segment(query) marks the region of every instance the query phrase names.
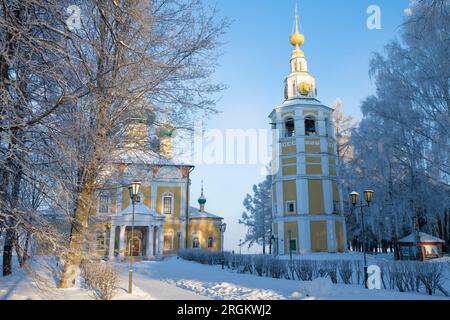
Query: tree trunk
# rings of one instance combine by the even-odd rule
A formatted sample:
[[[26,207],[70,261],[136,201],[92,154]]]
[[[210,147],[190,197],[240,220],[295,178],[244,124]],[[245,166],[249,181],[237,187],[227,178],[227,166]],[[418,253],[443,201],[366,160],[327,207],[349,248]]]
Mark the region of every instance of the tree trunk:
[[[72,224],[68,250],[64,267],[60,282],[60,288],[70,288],[74,286],[79,273],[79,269],[81,261],[89,216],[91,206],[91,202],[93,191],[94,181],[92,178],[90,182],[85,184],[77,199],[77,204]]]

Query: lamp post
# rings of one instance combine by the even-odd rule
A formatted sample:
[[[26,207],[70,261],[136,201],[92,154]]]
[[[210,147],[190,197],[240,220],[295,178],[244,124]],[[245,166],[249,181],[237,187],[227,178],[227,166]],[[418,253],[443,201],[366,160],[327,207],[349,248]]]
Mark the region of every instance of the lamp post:
[[[224,269],[224,233],[226,230],[226,223],[222,223],[220,226],[221,234],[221,247],[222,265],[222,269]]]
[[[130,246],[129,253],[130,257],[129,278],[129,288],[128,290],[129,294],[132,294],[132,284],[133,270],[134,256],[133,258],[134,252],[134,227],[135,211],[135,207],[136,197],[138,196],[140,187],[142,183],[138,181],[134,181],[128,188],[130,197],[132,201],[132,224],[131,233]]]
[[[289,241],[289,248],[290,260],[291,265],[292,263],[292,251],[291,240],[291,236],[292,230],[290,229],[288,229]]]
[[[368,288],[367,282],[368,278],[367,268],[368,268],[367,264],[366,249],[366,238],[365,229],[364,218],[363,207],[365,206],[370,207],[370,203],[372,202],[373,198],[373,193],[375,193],[371,190],[365,190],[364,193],[365,200],[367,204],[368,205],[364,205],[361,200],[360,203],[358,207],[360,207],[361,213],[362,234],[363,238],[363,245],[364,267],[364,280],[365,288]],[[359,195],[360,194],[355,191],[353,191],[350,195],[351,203],[352,203],[354,210],[357,206],[357,204]]]
[[[276,255],[275,250],[275,238],[273,234],[272,233],[270,240],[270,252],[271,254]]]

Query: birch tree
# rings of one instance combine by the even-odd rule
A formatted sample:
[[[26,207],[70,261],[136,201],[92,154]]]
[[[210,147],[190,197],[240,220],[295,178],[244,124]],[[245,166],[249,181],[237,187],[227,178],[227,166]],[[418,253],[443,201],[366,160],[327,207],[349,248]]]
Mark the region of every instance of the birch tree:
[[[378,233],[386,237],[397,238],[412,232],[424,231],[448,239],[445,226],[449,220],[446,216],[450,202],[449,165],[450,147],[450,103],[449,94],[450,72],[450,23],[450,5],[448,1],[436,0],[414,1],[410,8],[410,13],[401,27],[401,40],[392,41],[385,48],[385,54],[374,54],[370,64],[370,74],[376,84],[376,95],[366,98],[362,104],[363,119],[352,133],[351,141],[354,151],[354,156],[350,168],[351,175],[346,177],[346,185],[361,189],[370,188],[375,189],[376,199],[369,215],[369,233],[375,242]],[[354,224],[348,229],[358,233],[358,225]]]

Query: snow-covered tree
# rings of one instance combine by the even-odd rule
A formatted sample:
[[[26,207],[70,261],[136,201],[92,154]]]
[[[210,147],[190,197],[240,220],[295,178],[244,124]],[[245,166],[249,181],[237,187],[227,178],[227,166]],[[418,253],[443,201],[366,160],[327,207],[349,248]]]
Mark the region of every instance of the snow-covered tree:
[[[401,40],[392,41],[385,48],[385,55],[375,54],[370,63],[370,73],[376,85],[376,94],[364,100],[361,107],[363,118],[356,129],[352,131],[351,141],[354,153],[345,177],[346,192],[352,189],[362,190],[369,188],[375,190],[375,200],[367,219],[370,241],[379,244],[381,240],[395,239],[413,231],[421,230],[448,239],[448,227],[449,219],[446,215],[450,206],[450,169],[449,165],[450,149],[450,40],[448,36],[450,32],[450,2],[441,0],[425,0],[412,2],[409,13],[401,29]],[[350,220],[349,229],[351,238],[360,234],[360,223],[356,214]]]
[[[253,186],[253,195],[247,194],[243,202],[244,207],[245,209],[239,222],[247,227],[247,231],[244,243],[247,243],[249,247],[253,246],[256,243],[262,246],[264,255],[266,252],[266,246],[271,243],[272,229],[273,218],[272,213],[272,176],[268,175],[263,182]]]

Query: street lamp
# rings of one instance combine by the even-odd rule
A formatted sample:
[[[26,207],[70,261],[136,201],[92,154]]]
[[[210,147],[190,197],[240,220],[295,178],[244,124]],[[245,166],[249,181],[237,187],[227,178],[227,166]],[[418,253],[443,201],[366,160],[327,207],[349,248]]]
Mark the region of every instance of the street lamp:
[[[222,263],[222,269],[224,269],[224,233],[226,230],[226,223],[222,223],[220,226],[221,234],[221,247]]]
[[[374,191],[372,190],[366,190],[364,191],[365,201],[366,201],[368,206],[370,206],[370,202],[371,203],[373,199],[373,195]]]
[[[272,233],[270,240],[270,251],[271,251],[270,253],[274,255],[276,255],[275,248],[275,237]]]
[[[130,257],[129,279],[129,291],[128,289],[129,294],[132,294],[132,282],[133,270],[134,256],[133,258],[134,250],[134,229],[135,209],[135,205],[136,199],[139,193],[140,185],[141,187],[141,182],[137,181],[135,181],[128,187],[130,197],[132,201],[132,222],[131,237],[129,253]]]
[[[289,249],[290,259],[290,263],[292,263],[292,253],[291,240],[291,236],[292,230],[290,229],[288,229],[289,241]]]
[[[361,200],[360,203],[358,207],[360,207],[361,213],[362,232],[363,240],[363,245],[364,267],[364,278],[365,288],[369,288],[367,283],[368,279],[368,275],[367,271],[368,267],[367,265],[366,248],[366,242],[365,227],[364,220],[363,207],[365,206],[370,207],[370,203],[372,202],[373,198],[374,191],[372,190],[365,190],[364,193],[365,200],[367,204],[368,205],[364,205]],[[351,202],[353,206],[354,210],[357,206],[359,194],[355,191],[354,191],[349,194]]]

